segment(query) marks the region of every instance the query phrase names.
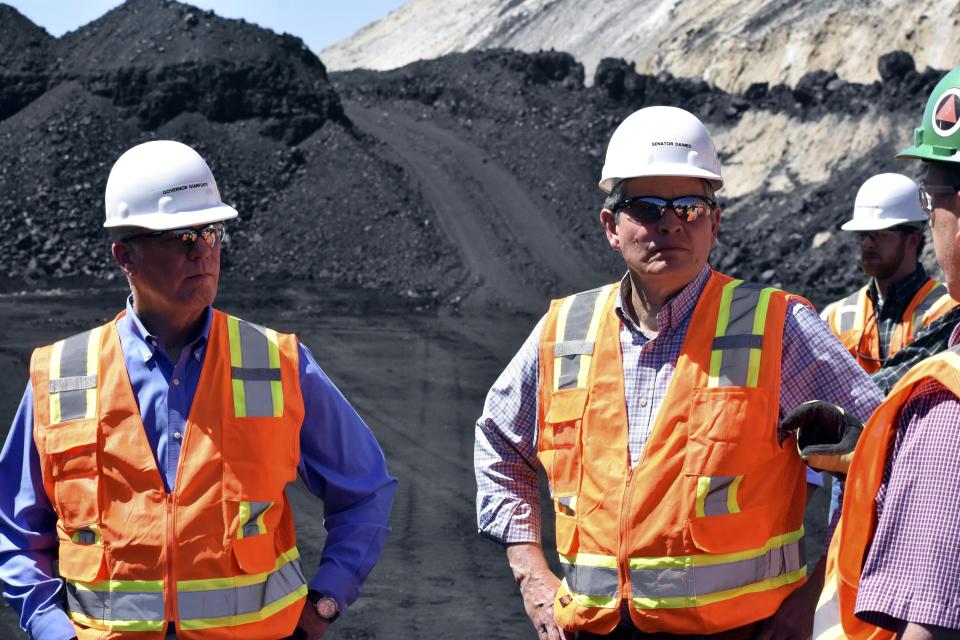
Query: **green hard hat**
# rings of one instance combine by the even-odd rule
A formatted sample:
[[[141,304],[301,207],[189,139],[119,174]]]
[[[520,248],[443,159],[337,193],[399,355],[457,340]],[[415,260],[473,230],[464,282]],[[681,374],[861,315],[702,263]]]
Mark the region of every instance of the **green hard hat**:
[[[921,126],[915,129],[914,145],[897,154],[896,158],[916,158],[925,160],[945,162],[960,162],[960,66],[945,75],[934,89],[926,105]]]

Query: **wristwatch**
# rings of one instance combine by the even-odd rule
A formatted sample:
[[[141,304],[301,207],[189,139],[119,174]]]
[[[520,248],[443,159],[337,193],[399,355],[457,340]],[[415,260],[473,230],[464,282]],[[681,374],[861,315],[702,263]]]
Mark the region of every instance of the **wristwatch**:
[[[328,622],[334,622],[340,615],[338,602],[334,598],[312,590],[308,592],[308,599],[314,606],[319,616]]]

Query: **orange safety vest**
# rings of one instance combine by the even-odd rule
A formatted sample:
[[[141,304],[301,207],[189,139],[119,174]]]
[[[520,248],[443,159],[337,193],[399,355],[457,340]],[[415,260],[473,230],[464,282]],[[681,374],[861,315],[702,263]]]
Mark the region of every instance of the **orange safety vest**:
[[[877,526],[876,497],[881,485],[885,466],[896,436],[901,410],[919,384],[932,377],[960,398],[960,350],[956,347],[926,359],[911,369],[894,387],[887,398],[874,412],[859,440],[846,480],[841,520],[834,534],[828,556],[827,574],[815,617],[814,640],[890,640],[896,637],[896,633],[868,624],[855,617],[854,610],[861,573]],[[853,522],[858,526],[845,527],[844,522]]]
[[[873,303],[868,294],[868,285],[847,297],[830,304],[825,310],[823,316],[834,333],[867,373],[874,373],[881,368],[879,331]],[[917,332],[945,314],[960,303],[950,297],[945,286],[931,277],[917,292],[906,307],[902,318],[890,340],[887,351],[887,359],[914,340]]]
[[[564,575],[553,609],[563,628],[607,634],[620,622],[620,603],[626,601],[634,624],[642,631],[710,635],[769,617],[807,577],[803,551],[805,492],[805,470],[795,446],[778,447],[775,434],[779,411],[782,335],[789,295],[713,273],[696,306],[668,390],[639,464],[630,468],[619,319],[614,310],[620,287],[615,284],[554,301],[546,317],[539,351],[538,454],[548,477],[556,514],[556,542]]]
[[[174,492],[166,493],[127,373],[115,321],[34,351],[31,367],[35,417],[34,437],[39,455],[44,487],[58,516],[59,570],[66,583],[67,608],[80,640],[130,638],[146,640],[165,637],[167,621],[174,621],[177,638],[278,638],[291,634],[298,620],[307,589],[300,566],[292,515],[284,487],[295,479],[299,455],[299,432],[305,410],[299,386],[297,339],[214,311],[200,380],[184,432]]]

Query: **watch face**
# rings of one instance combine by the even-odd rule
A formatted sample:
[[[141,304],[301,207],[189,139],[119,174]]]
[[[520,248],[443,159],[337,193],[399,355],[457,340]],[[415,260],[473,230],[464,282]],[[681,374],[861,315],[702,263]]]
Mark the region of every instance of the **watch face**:
[[[338,615],[338,606],[336,601],[329,597],[321,597],[316,604],[316,608],[319,615],[326,620],[332,620]]]

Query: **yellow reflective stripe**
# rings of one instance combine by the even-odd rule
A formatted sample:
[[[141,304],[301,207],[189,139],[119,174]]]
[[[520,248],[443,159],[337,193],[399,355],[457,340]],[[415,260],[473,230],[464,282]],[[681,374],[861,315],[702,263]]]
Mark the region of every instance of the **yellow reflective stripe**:
[[[705,500],[710,491],[711,479],[709,476],[699,476],[697,484],[697,491],[695,511],[697,517],[705,517]]]
[[[102,327],[98,327],[90,331],[88,341],[86,371],[87,375],[97,375],[99,366],[100,346]],[[85,417],[89,419],[97,416],[97,397],[99,385],[99,378],[98,385],[90,388],[86,389],[86,412]]]
[[[764,333],[768,308],[771,294],[777,289],[774,288],[765,288],[761,290],[754,318],[753,331],[753,335],[763,335]],[[756,387],[758,383],[762,350],[760,349],[750,349],[747,382],[747,387]]]
[[[282,610],[296,603],[307,595],[308,587],[305,583],[294,591],[280,599],[269,604],[261,610],[245,614],[215,618],[206,618],[184,619],[180,621],[180,628],[189,631],[217,627],[235,626],[257,622],[267,619]]]
[[[613,556],[599,554],[581,553],[577,553],[570,555],[559,554],[560,563],[582,566],[602,568],[617,569],[618,565],[617,558]]]
[[[240,520],[237,533],[237,538],[241,540],[244,536],[244,526],[249,522],[251,510],[249,501],[241,501],[239,504],[239,520]]]
[[[49,380],[60,379],[60,373],[62,352],[65,341],[62,340],[55,343],[52,348],[49,364]],[[54,424],[61,421],[61,411],[60,396],[58,392],[56,393],[49,393],[50,424]]]
[[[564,342],[566,323],[570,308],[574,300],[575,296],[569,296],[561,302],[558,311],[555,338],[556,343]],[[561,358],[554,358],[554,372],[553,391],[559,390],[560,386],[561,370]]]
[[[163,581],[131,580],[106,580],[90,582],[79,582],[71,580],[70,583],[75,586],[78,590],[83,590],[95,592],[145,592],[158,593],[163,592]]]
[[[805,565],[798,570],[769,579],[741,587],[699,596],[684,596],[664,598],[632,598],[633,607],[644,609],[671,608],[687,608],[704,606],[745,595],[775,589],[785,585],[794,583],[806,577],[807,569]]]
[[[733,280],[723,287],[721,297],[715,333],[715,338],[726,334],[727,329],[729,322],[730,310],[734,289],[738,286],[743,283],[743,280]],[[719,386],[719,376],[721,368],[723,354],[723,350],[712,350],[711,355],[709,373],[708,387],[715,387]]]
[[[162,620],[158,621],[147,621],[107,620],[90,618],[78,612],[70,611],[69,616],[72,620],[91,628],[99,630],[122,631],[134,631],[155,632],[162,631],[166,621]]]
[[[727,501],[727,509],[730,514],[739,513],[740,509],[738,501],[738,490],[739,486],[745,476],[741,475],[740,476],[736,476],[728,488]]]
[[[867,287],[865,287],[860,290],[857,300],[856,312],[854,318],[853,329],[859,330],[865,327],[866,318],[865,318],[867,294]]]
[[[259,515],[256,520],[257,525],[259,534],[266,534],[267,530],[264,519],[266,512],[274,505],[271,502]]]
[[[801,540],[804,534],[804,529],[802,525],[799,530],[772,537],[761,547],[738,552],[723,554],[712,554],[650,558],[630,558],[629,563],[630,569],[645,569],[684,568],[692,566],[706,566],[729,563],[735,561],[753,558],[764,554],[773,549]]]
[[[599,330],[599,326],[602,316],[602,312],[605,307],[613,285],[605,285],[599,293],[596,299],[593,311],[585,340],[589,342],[595,342]],[[589,373],[592,360],[592,354],[584,354],[580,356],[580,366],[578,374],[577,387],[580,388],[586,387],[587,379]]]
[[[280,369],[280,358],[277,334],[275,330],[267,329],[265,331],[268,344],[269,367],[273,369]],[[279,379],[270,382],[273,405],[273,413],[274,417],[281,417],[283,414],[283,396],[282,383]]]
[[[80,543],[80,535],[81,531],[88,530],[94,533],[95,537],[95,543],[100,543],[102,539],[102,535],[98,525],[92,524],[81,528],[73,532],[71,536],[71,540],[75,542]]]
[[[242,353],[240,337],[239,319],[228,315],[227,320],[229,338],[231,361],[231,367],[242,368]]]
[[[274,569],[261,573],[232,577],[181,581],[177,581],[177,591],[190,591],[190,592],[233,588],[253,585],[265,582],[270,575],[287,564],[299,558],[298,548],[294,547],[289,550],[281,553],[277,559]]]
[[[612,609],[619,606],[620,600],[618,597],[612,597],[592,596],[581,594],[573,594],[573,599],[575,603],[583,607],[596,608]]]
[[[235,317],[227,315],[227,321],[231,362],[231,366],[239,368],[242,367],[242,353],[240,337],[239,320]],[[232,386],[235,417],[246,417],[246,402],[243,381],[241,380],[231,379]]]

